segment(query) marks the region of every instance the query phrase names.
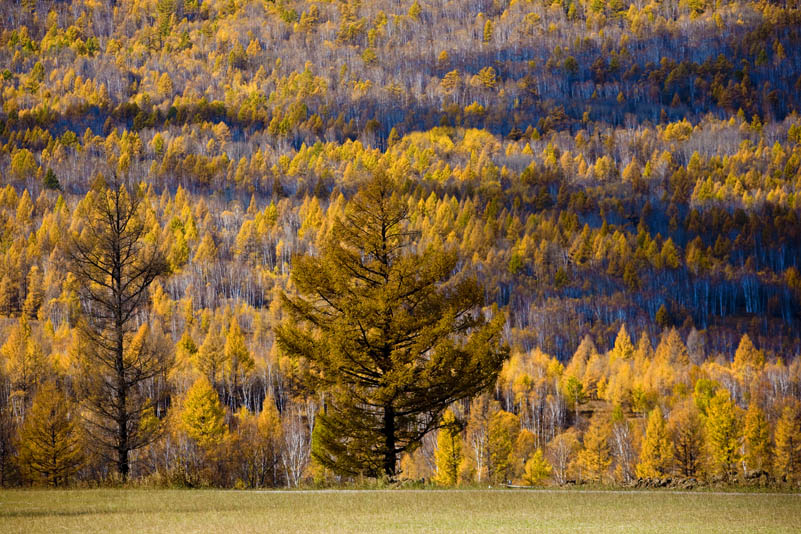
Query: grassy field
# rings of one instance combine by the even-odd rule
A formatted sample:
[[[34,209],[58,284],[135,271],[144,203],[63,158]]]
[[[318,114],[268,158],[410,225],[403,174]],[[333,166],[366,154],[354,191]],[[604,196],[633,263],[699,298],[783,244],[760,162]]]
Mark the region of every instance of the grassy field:
[[[251,533],[259,532],[285,534],[313,532],[326,533],[444,533],[465,532],[488,533],[541,532],[644,533],[657,532],[718,533],[801,532],[801,495],[733,494],[645,492],[559,492],[518,490],[259,492],[202,490],[104,490],[36,491],[0,491],[0,532],[6,534],[48,532],[188,533],[193,532]]]

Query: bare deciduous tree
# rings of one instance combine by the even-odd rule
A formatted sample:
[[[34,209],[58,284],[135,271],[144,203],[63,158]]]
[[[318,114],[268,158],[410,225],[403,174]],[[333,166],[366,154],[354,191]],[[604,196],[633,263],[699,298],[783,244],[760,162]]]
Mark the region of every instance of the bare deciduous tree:
[[[80,228],[72,234],[67,252],[71,271],[79,282],[83,316],[80,323],[83,345],[81,352],[82,378],[80,382],[86,412],[87,430],[100,453],[115,463],[120,476],[126,480],[130,470],[129,453],[149,443],[157,432],[157,425],[147,424],[146,417],[157,400],[148,396],[144,386],[163,375],[168,365],[168,355],[152,342],[153,333],[141,321],[149,300],[148,288],[155,279],[168,271],[164,253],[157,244],[147,242],[142,188],[136,187],[131,191],[115,179],[109,187],[104,184],[96,186],[87,199],[86,216]]]

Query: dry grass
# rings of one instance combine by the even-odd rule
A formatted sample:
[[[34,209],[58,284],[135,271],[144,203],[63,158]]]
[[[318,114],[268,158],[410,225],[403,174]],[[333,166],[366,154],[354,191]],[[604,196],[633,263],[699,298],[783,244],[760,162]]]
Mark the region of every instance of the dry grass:
[[[487,533],[540,532],[644,533],[659,532],[718,533],[801,532],[801,496],[793,495],[638,492],[557,492],[501,490],[431,491],[376,491],[266,492],[199,490],[103,490],[38,491],[0,491],[0,532],[30,534],[39,532],[168,533],[216,532],[227,533],[444,533],[467,532]]]

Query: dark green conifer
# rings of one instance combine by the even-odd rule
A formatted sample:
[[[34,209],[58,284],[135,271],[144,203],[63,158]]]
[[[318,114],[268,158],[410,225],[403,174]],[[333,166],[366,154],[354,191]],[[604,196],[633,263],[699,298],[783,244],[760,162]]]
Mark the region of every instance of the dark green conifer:
[[[484,290],[474,278],[455,273],[458,258],[455,252],[417,245],[418,233],[410,230],[405,199],[393,191],[396,185],[386,176],[377,175],[349,202],[344,218],[336,219],[318,254],[295,257],[291,276],[297,295],[282,295],[282,303],[291,318],[277,329],[277,340],[282,351],[303,363],[309,385],[319,392],[325,392],[326,409],[318,418],[312,454],[320,464],[342,474],[395,477],[398,455],[415,447],[426,433],[440,425],[442,412],[453,402],[470,397],[493,384],[508,351],[499,340],[504,317],[498,312],[489,320],[481,309],[484,303]]]

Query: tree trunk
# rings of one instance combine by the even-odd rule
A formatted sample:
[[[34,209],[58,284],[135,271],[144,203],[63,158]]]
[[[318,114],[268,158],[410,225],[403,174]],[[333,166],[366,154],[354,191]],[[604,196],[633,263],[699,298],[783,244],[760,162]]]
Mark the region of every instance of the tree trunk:
[[[383,432],[385,441],[384,464],[384,473],[389,479],[394,480],[396,473],[396,459],[395,420],[395,411],[393,405],[390,403],[384,406]]]
[[[128,423],[129,414],[127,409],[127,386],[125,377],[124,356],[124,347],[123,343],[124,335],[121,323],[118,328],[117,337],[116,357],[117,399],[117,470],[123,481],[127,480],[129,469],[129,456]]]
[[[128,414],[127,407],[127,388],[125,372],[124,349],[124,338],[125,334],[123,312],[123,283],[122,279],[121,228],[120,213],[118,208],[112,231],[117,239],[113,244],[113,269],[112,276],[113,280],[112,289],[115,301],[115,319],[116,355],[117,403],[117,423],[118,429],[117,470],[123,481],[127,480],[129,472]],[[119,189],[115,194],[119,204]]]

